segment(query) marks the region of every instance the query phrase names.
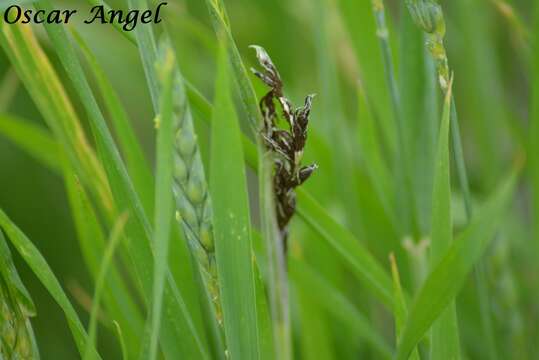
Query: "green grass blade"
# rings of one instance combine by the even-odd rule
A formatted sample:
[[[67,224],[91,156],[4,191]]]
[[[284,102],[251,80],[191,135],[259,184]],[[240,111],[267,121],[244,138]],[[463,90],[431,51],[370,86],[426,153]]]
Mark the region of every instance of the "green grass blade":
[[[8,114],[0,114],[0,133],[34,158],[40,163],[49,168],[54,172],[61,172],[62,166],[60,159],[61,153],[61,148],[58,143],[51,136],[47,130],[35,124]]]
[[[295,259],[290,259],[290,275],[293,281],[306,289],[312,294],[323,294],[323,295],[315,297],[315,301],[319,302],[328,312],[352,329],[359,339],[364,339],[370,343],[377,351],[380,358],[387,359],[391,359],[392,350],[385,340],[371,325],[366,317],[347,299],[336,289],[330,283],[314,272],[314,270],[304,263]]]
[[[147,301],[151,298],[153,275],[153,266],[152,249],[149,242],[152,237],[152,231],[148,220],[125,167],[81,67],[66,31],[63,27],[48,24],[46,29],[53,45],[68,75],[79,95],[86,110],[102,161],[107,173],[119,209],[129,211],[130,220],[126,228],[126,233],[130,240],[130,254]],[[206,349],[197,330],[194,325],[185,303],[169,272],[167,272],[167,285],[165,289],[165,308],[169,315],[163,320],[163,335],[161,339],[165,353],[172,357],[176,358],[183,353],[187,356],[206,357]],[[52,7],[48,1],[41,1],[41,7],[50,10]],[[180,343],[176,340],[181,333],[184,340]]]
[[[156,112],[159,108],[159,81],[156,76],[154,67],[157,60],[157,47],[154,36],[153,30],[151,26],[138,26],[135,30],[135,34],[138,46],[139,53],[143,64],[143,68],[145,73],[153,105]],[[128,0],[129,8],[132,9],[137,9],[144,10],[148,9],[148,4],[146,0]]]
[[[215,244],[220,283],[227,347],[231,359],[258,359],[260,355],[257,320],[256,296],[248,195],[239,124],[229,95],[228,62],[226,56],[226,47],[220,52],[219,67],[216,88],[216,100],[212,131],[211,172],[210,190],[213,199]]]
[[[122,354],[122,360],[128,360],[128,353],[127,348],[120,325],[119,326],[118,322],[114,321],[113,323],[115,328],[115,330],[118,340],[119,341]]]
[[[439,135],[434,178],[432,214],[432,229],[430,255],[430,263],[432,267],[436,266],[451,244],[453,236],[453,227],[451,211],[450,157],[449,150],[449,140],[451,97],[451,84],[445,100]],[[460,350],[457,317],[455,302],[451,301],[447,307],[433,325],[431,336],[431,358],[436,359],[460,359]]]
[[[102,98],[110,116],[110,119],[118,139],[121,150],[125,157],[127,168],[147,213],[152,213],[153,203],[153,189],[154,185],[149,164],[133,129],[129,121],[128,115],[120,100],[118,95],[112,86],[107,75],[103,70],[94,54],[78,32],[71,28],[72,34],[89,66],[92,72]]]
[[[246,115],[252,128],[255,132],[259,128],[261,121],[261,117],[255,92],[247,72],[235,43],[230,29],[223,0],[206,0],[210,13],[216,34],[220,37],[223,33],[228,39],[227,43],[228,49],[229,59],[233,69],[243,107]]]
[[[87,344],[88,337],[84,328],[78,317],[76,312],[55,276],[46,261],[35,246],[13,222],[8,217],[1,209],[0,212],[0,225],[4,230],[8,238],[19,253],[54,299],[63,310],[72,333],[77,347],[82,357]],[[95,358],[101,359],[96,350],[92,346],[91,351]]]
[[[161,88],[160,109],[157,136],[156,174],[154,231],[155,262],[153,296],[151,316],[151,334],[149,359],[153,360],[157,358],[159,335],[162,313],[162,307],[164,287],[168,262],[169,242],[171,231],[173,207],[173,195],[172,191],[173,181],[173,167],[174,131],[177,121],[173,113],[173,89],[174,81],[173,72],[175,64],[175,58],[171,49],[167,47],[160,56],[159,62],[155,65],[160,71]]]
[[[89,197],[84,188],[73,174],[69,167],[65,164],[64,178],[69,203],[72,211],[80,248],[86,265],[95,282],[98,277],[101,262],[106,249],[105,237],[96,213]],[[143,320],[140,310],[128,288],[126,282],[114,266],[106,279],[106,290],[103,296],[107,312],[110,317],[122,324],[131,355],[137,355],[143,324]]]
[[[85,360],[95,359],[95,355],[93,355],[91,349],[95,347],[97,332],[97,321],[100,304],[106,281],[106,277],[113,260],[114,254],[123,237],[123,230],[127,221],[127,216],[125,214],[119,218],[112,230],[107,247],[104,253],[97,278],[95,288],[90,315],[89,330],[88,329],[89,336],[83,358]]]
[[[432,271],[426,280],[412,306],[408,320],[403,333],[396,357],[397,360],[406,360],[412,350],[423,337],[432,324],[440,315],[457,295],[468,275],[496,234],[497,228],[496,224],[500,223],[513,192],[517,178],[517,174],[515,170],[500,186],[496,192],[488,201],[461,235],[456,239],[438,264]]]
[[[391,253],[390,256],[391,273],[392,273],[394,292],[395,302],[393,312],[395,320],[395,331],[397,343],[398,344],[402,335],[402,332],[407,319],[408,314],[408,310],[406,300],[403,291],[401,283],[400,276],[397,264],[395,257],[393,253]],[[420,360],[419,353],[417,347],[413,351],[409,358],[409,360]]]

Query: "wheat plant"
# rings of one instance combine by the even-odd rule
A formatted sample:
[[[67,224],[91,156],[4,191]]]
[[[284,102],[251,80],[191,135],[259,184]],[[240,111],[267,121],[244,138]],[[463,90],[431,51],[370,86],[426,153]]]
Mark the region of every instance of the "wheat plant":
[[[0,359],[231,359],[235,360],[342,359],[536,359],[539,234],[539,66],[539,5],[529,0],[202,0],[151,1],[147,0],[67,1],[0,1],[1,12],[11,7],[0,23]],[[18,8],[33,15],[75,8],[69,21],[25,23],[16,20]],[[159,8],[163,19],[124,27],[121,14],[139,15]],[[85,24],[83,15],[98,7],[105,13],[102,23]]]

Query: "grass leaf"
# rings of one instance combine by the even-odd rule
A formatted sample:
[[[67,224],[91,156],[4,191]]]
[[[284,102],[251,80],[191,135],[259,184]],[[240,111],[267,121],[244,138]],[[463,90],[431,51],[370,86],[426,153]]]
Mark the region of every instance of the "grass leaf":
[[[172,215],[174,206],[172,189],[173,185],[173,164],[174,132],[176,119],[173,113],[173,89],[174,81],[173,72],[175,64],[175,58],[170,48],[164,48],[158,63],[162,86],[160,105],[159,124],[157,137],[156,174],[154,231],[155,260],[153,296],[151,316],[151,334],[149,359],[154,360],[157,356],[159,335],[162,313],[162,307],[164,287],[168,265],[169,240],[171,235]]]
[[[123,229],[127,221],[127,217],[125,213],[117,221],[111,233],[108,244],[103,256],[96,282],[90,317],[89,330],[88,329],[89,336],[83,358],[84,360],[95,359],[92,353],[91,349],[95,346],[97,333],[97,321],[102,294],[105,286],[107,273],[113,260],[114,254],[123,237]]]
[[[399,343],[402,332],[407,319],[408,314],[408,310],[406,300],[403,291],[401,283],[400,276],[395,256],[391,253],[389,258],[390,260],[391,270],[393,281],[395,302],[393,312],[395,320],[395,329],[397,344]],[[410,356],[409,360],[420,360],[419,353],[416,346]]]
[[[106,250],[105,237],[98,216],[90,199],[83,186],[73,174],[74,173],[66,163],[64,173],[64,180],[68,198],[78,237],[79,245],[85,264],[95,283],[98,278],[101,263]],[[108,315],[116,320],[123,326],[126,340],[133,356],[137,354],[143,324],[143,320],[140,310],[127,285],[117,268],[113,267],[108,272],[103,300]]]
[[[117,93],[109,82],[109,78],[99,64],[97,59],[79,33],[71,29],[74,38],[78,45],[92,72],[102,98],[110,116],[111,121],[119,141],[119,144],[126,159],[127,168],[136,189],[147,212],[151,214],[153,206],[153,180],[150,168],[144,153],[138,141],[135,133],[129,121],[128,114],[121,103]]]
[[[256,296],[248,195],[239,124],[229,95],[228,64],[225,47],[220,52],[214,116],[212,131],[211,170],[210,188],[213,201],[216,256],[219,274],[227,347],[231,359],[258,359],[260,355],[257,320]]]
[[[450,157],[449,150],[449,137],[451,102],[452,93],[450,84],[445,101],[439,135],[434,178],[432,214],[432,229],[430,255],[430,263],[433,267],[439,262],[451,244],[453,236],[453,227],[451,211]],[[431,356],[436,359],[460,359],[460,349],[457,316],[455,302],[451,301],[442,314],[433,325],[431,336]]]

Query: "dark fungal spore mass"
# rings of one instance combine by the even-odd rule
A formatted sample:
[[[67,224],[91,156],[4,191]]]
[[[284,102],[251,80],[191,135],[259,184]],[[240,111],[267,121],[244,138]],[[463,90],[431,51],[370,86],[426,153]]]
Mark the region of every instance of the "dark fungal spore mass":
[[[160,23],[163,7],[167,5],[167,2],[161,2],[153,9],[142,10],[134,9],[130,11],[109,9],[102,5],[92,7],[83,22],[86,24],[98,23],[99,24],[121,24],[124,31],[133,31],[137,25],[141,24]],[[15,24],[19,23],[26,24],[32,23],[39,24],[69,24],[78,13],[77,9],[25,9],[18,5],[14,4],[5,9],[3,17],[5,23],[10,24]]]

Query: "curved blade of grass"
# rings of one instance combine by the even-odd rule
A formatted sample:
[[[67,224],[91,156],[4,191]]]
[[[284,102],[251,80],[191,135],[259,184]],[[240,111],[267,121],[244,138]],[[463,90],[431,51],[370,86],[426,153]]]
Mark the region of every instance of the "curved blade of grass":
[[[62,169],[60,160],[61,148],[58,143],[51,136],[47,130],[42,127],[30,122],[8,114],[0,114],[0,133],[37,160],[40,163],[49,168],[54,172],[60,173]]]
[[[229,96],[228,63],[226,56],[226,49],[224,45],[220,52],[216,89],[214,118],[212,132],[210,192],[212,196],[214,212],[214,227],[216,254],[220,283],[227,347],[231,359],[258,359],[260,355],[258,333],[256,299],[249,205],[245,168],[243,162],[243,153],[239,125],[232,102]]]
[[[4,230],[8,238],[24,260],[58,304],[62,308],[74,338],[77,347],[82,357],[87,344],[88,337],[83,326],[78,317],[76,312],[55,276],[46,261],[35,246],[25,235],[9,218],[1,209],[0,212],[0,225]],[[99,355],[92,345],[91,351],[95,358],[100,359]]]
[[[119,324],[115,321],[113,321],[113,322],[118,340],[119,341],[122,354],[122,360],[128,360],[128,354],[126,344],[124,340],[123,333]]]
[[[225,35],[228,39],[227,43],[229,59],[235,76],[234,77],[237,83],[239,92],[244,110],[247,116],[252,129],[256,132],[261,123],[261,117],[258,106],[258,101],[252,85],[249,79],[248,73],[242,60],[239,52],[236,46],[228,23],[228,19],[223,0],[206,0],[215,30],[217,36]]]
[[[65,164],[64,180],[70,205],[72,211],[81,251],[87,267],[95,282],[97,279],[102,258],[106,248],[105,237],[101,228],[97,215],[85,189],[73,175],[72,171]],[[121,276],[117,269],[113,267],[107,277],[106,291],[103,295],[107,312],[110,317],[121,323],[125,330],[125,335],[132,355],[137,355],[143,321],[140,310],[129,292],[126,282]]]
[[[154,232],[155,262],[153,296],[151,318],[151,331],[149,359],[153,360],[157,358],[160,325],[161,323],[164,286],[168,264],[169,241],[171,233],[173,206],[173,195],[172,191],[173,181],[173,168],[174,132],[177,120],[173,113],[173,91],[175,58],[170,48],[166,48],[159,61],[159,68],[162,87],[160,102],[159,124],[157,138],[156,172]]]
[[[135,28],[135,33],[136,41],[146,77],[153,105],[156,112],[158,111],[160,103],[159,100],[159,81],[155,73],[154,68],[158,57],[157,54],[157,47],[152,27],[150,26],[139,26]],[[146,0],[128,0],[129,9],[138,9],[143,11],[148,9],[148,4]]]
[[[95,359],[95,355],[92,353],[91,349],[95,347],[97,332],[97,321],[100,304],[106,281],[106,277],[108,272],[116,250],[120,243],[123,237],[123,230],[127,221],[127,214],[124,214],[119,218],[114,226],[109,239],[108,244],[103,256],[96,282],[95,289],[90,316],[89,331],[88,329],[89,336],[83,358],[85,360]]]
[[[456,239],[438,264],[427,278],[411,308],[409,317],[402,336],[396,356],[396,360],[406,360],[412,350],[422,338],[433,323],[447,307],[450,302],[456,297],[468,275],[496,234],[497,226],[502,220],[504,213],[513,193],[517,178],[517,171],[513,171],[509,177],[505,179],[496,192],[488,201],[461,235]]]
[[[451,83],[446,96],[439,135],[434,177],[432,215],[432,229],[430,253],[430,263],[433,267],[439,262],[450,246],[453,238],[453,228],[451,210],[450,158],[449,149],[449,140],[451,97]],[[453,299],[437,320],[433,323],[431,337],[431,358],[436,359],[460,359],[460,349],[456,307]]]
[[[109,179],[117,205],[122,210],[129,210],[130,220],[126,228],[126,233],[130,240],[129,250],[147,301],[151,298],[153,275],[153,254],[150,242],[152,235],[151,227],[125,167],[81,67],[64,27],[49,24],[45,27],[59,58],[81,99],[88,116],[101,158]],[[165,353],[172,358],[177,358],[183,354],[188,357],[203,358],[207,356],[205,347],[197,330],[194,325],[185,303],[170,273],[167,271],[167,285],[165,289],[165,308],[169,316],[165,317],[163,323],[163,333],[161,340]],[[52,6],[48,1],[40,1],[39,8],[51,11]],[[182,335],[183,342],[176,341]]]
[[[105,74],[96,57],[78,32],[71,28],[72,33],[93,74],[105,105],[110,115],[110,118],[119,142],[119,144],[126,159],[126,164],[134,185],[139,195],[147,213],[152,213],[153,203],[153,179],[151,173],[150,167],[134,131],[129,121],[128,115],[119,98],[116,92],[109,81],[109,77]]]
[[[367,318],[350,303],[350,301],[306,264],[296,259],[290,259],[289,264],[290,275],[293,281],[302,287],[309,290],[310,294],[319,294],[322,296],[316,296],[315,301],[319,302],[324,308],[336,318],[351,328],[358,337],[367,341],[378,351],[379,358],[387,359],[391,359],[392,350],[383,337],[372,327]]]

